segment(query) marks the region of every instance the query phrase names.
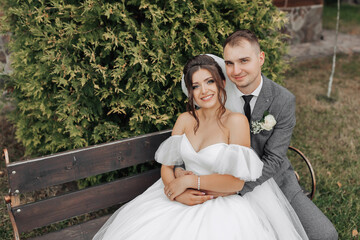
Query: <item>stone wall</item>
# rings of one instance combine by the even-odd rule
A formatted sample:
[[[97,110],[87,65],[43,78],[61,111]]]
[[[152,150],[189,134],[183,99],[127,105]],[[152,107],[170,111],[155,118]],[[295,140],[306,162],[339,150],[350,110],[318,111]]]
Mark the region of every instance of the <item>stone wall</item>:
[[[290,40],[292,44],[300,43],[317,41],[322,38],[322,17],[323,5],[312,5],[310,6],[292,7],[282,8],[279,9],[287,13],[289,21],[284,31],[291,36],[291,40]]]
[[[0,73],[3,73],[7,74],[11,72],[10,63],[10,54],[6,46],[10,39],[10,36],[8,35],[0,35]]]
[[[287,13],[289,21],[284,31],[291,36],[290,42],[293,44],[300,43],[317,41],[321,39],[322,35],[322,15],[324,0],[273,0],[273,4],[283,11]]]
[[[8,74],[11,72],[10,63],[10,54],[7,48],[6,47],[7,44],[10,40],[10,35],[5,34],[0,34],[0,87],[2,87],[4,82],[4,80],[2,76],[2,74]],[[3,16],[3,14],[4,13],[0,12],[0,16]]]
[[[5,111],[3,110],[9,108],[9,103],[5,101],[6,95],[6,91],[4,90],[5,78],[4,74],[8,74],[11,73],[10,60],[10,54],[7,48],[6,47],[7,44],[10,40],[10,35],[4,34],[0,34],[0,115]],[[0,12],[0,16],[2,16],[2,12]]]
[[[5,84],[5,78],[4,74],[9,74],[11,71],[9,57],[10,59],[9,52],[6,48],[6,45],[9,41],[9,36],[7,35],[0,35],[0,115],[2,114],[7,105],[8,104],[5,104],[6,91],[3,89]]]
[[[308,6],[317,5],[321,5],[325,2],[322,0],[274,0],[272,1],[274,5],[280,8],[295,7]]]

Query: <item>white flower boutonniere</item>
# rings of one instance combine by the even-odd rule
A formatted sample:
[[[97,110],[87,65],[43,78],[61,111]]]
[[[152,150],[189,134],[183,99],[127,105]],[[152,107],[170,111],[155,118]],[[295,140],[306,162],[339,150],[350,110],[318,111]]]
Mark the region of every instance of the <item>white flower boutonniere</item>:
[[[273,128],[276,124],[276,121],[273,115],[269,114],[269,112],[267,111],[265,111],[262,119],[257,121],[252,121],[251,124],[251,133],[256,134],[260,133],[263,130],[269,131],[273,129]]]

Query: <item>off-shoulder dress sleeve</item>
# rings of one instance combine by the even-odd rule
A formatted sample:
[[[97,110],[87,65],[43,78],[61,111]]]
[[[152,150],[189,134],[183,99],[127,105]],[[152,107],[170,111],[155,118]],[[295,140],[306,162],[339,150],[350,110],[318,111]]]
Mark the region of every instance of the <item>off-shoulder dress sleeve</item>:
[[[250,148],[238,145],[230,144],[224,148],[222,152],[217,156],[216,162],[213,166],[213,171],[220,174],[228,174],[241,179],[245,181],[254,181],[261,176],[262,173],[263,163],[258,156],[254,150]]]
[[[179,165],[183,164],[183,161],[180,154],[180,150],[181,140],[183,139],[183,135],[174,135],[162,142],[155,154],[155,160],[160,163],[164,165],[172,166],[173,165]]]

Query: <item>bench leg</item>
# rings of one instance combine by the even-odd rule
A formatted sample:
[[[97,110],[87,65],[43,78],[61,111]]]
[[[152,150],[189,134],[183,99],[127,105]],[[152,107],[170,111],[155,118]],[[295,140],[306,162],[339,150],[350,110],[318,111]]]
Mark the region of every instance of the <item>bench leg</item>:
[[[11,200],[10,196],[6,196],[5,199],[7,207],[7,210],[9,215],[13,230],[14,234],[14,239],[16,240],[20,240],[18,229],[16,224],[15,219],[11,210]]]

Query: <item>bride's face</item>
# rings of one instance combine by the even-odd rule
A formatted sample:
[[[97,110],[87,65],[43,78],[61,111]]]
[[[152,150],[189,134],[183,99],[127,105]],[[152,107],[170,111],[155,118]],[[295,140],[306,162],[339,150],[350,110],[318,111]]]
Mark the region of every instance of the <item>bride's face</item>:
[[[218,96],[219,93],[215,80],[209,71],[205,69],[200,69],[194,73],[192,77],[192,86],[194,99],[198,106],[202,108],[207,108],[218,107],[219,103]]]

